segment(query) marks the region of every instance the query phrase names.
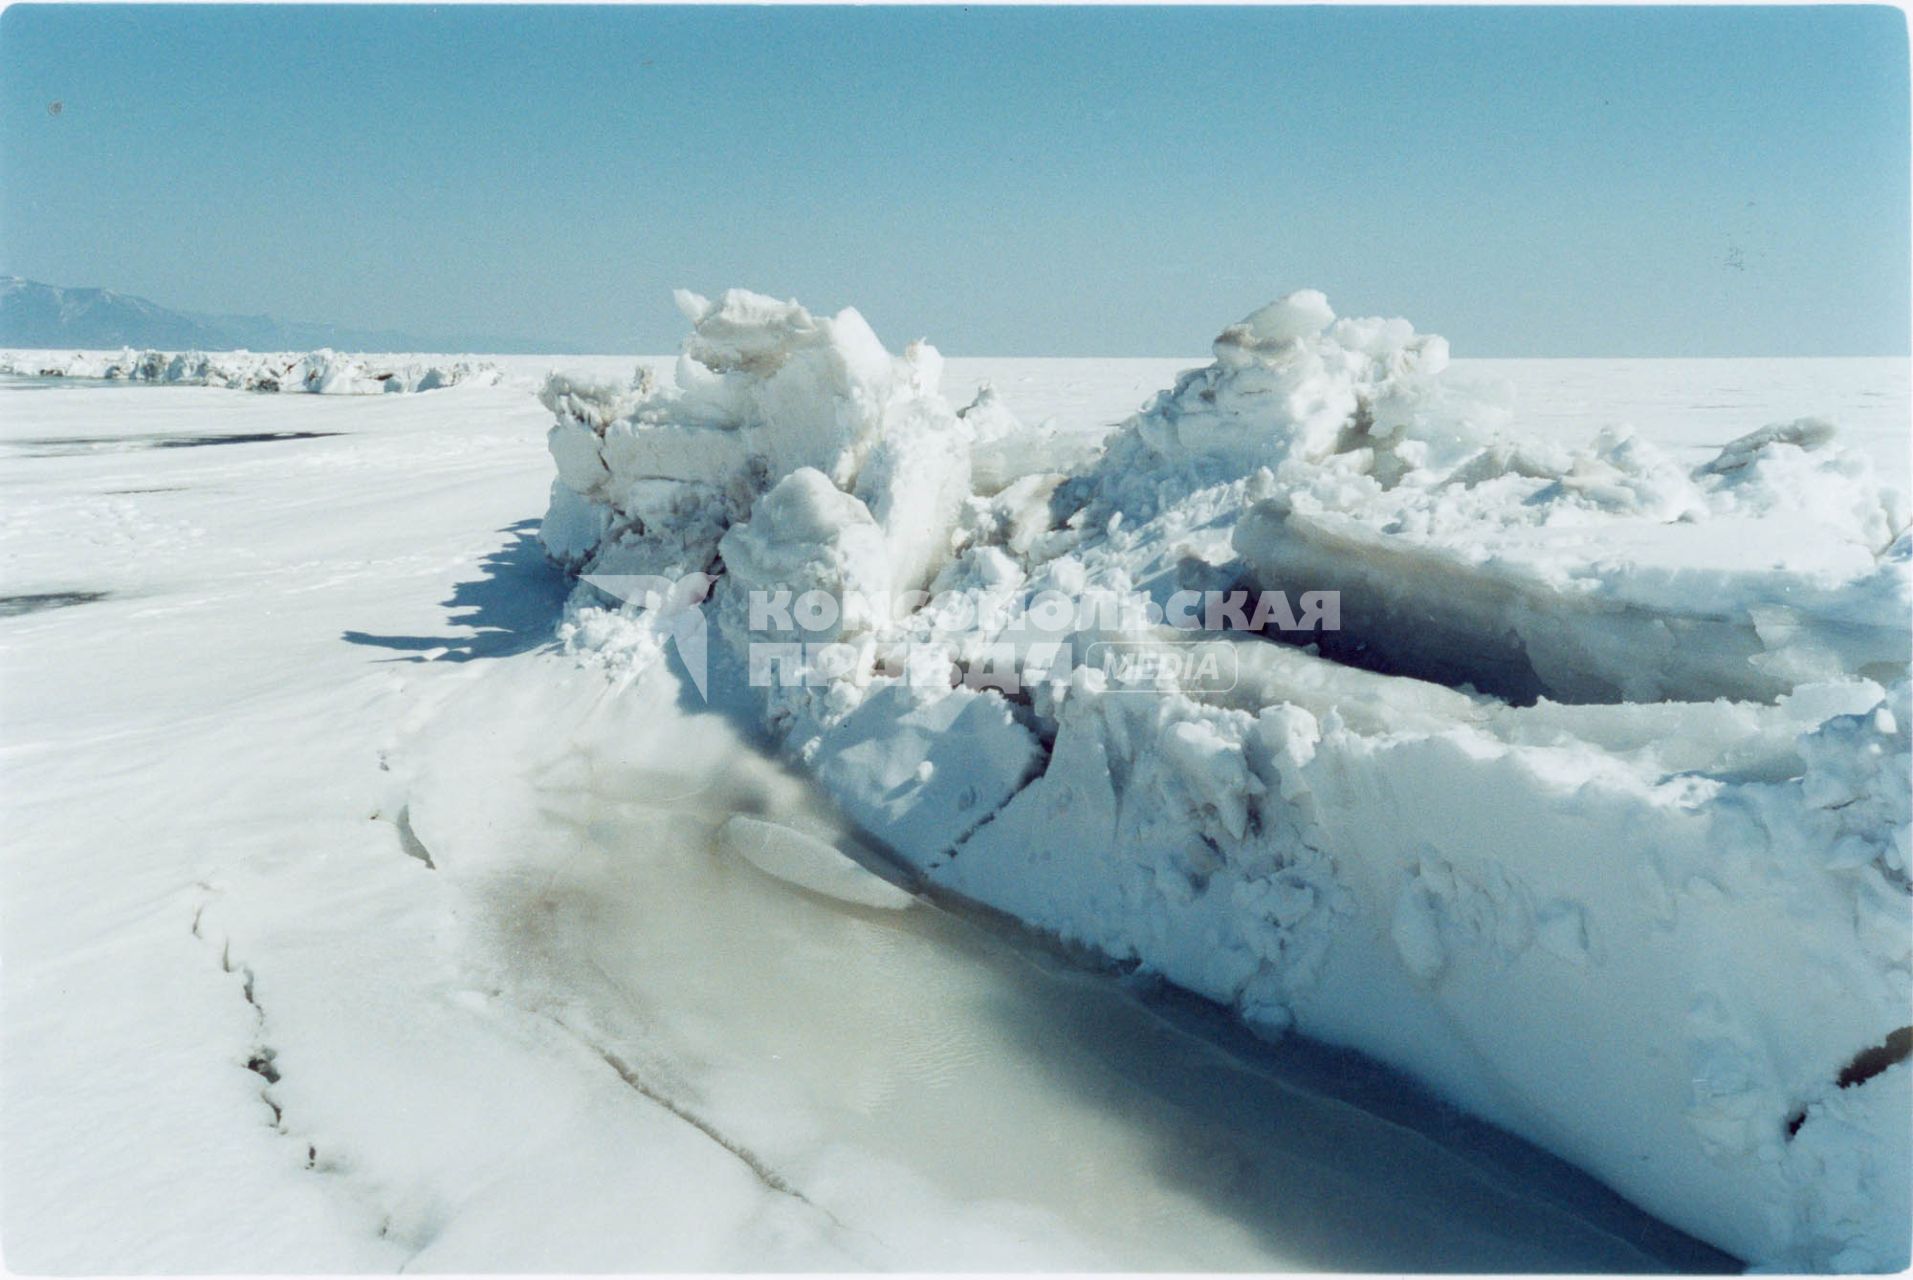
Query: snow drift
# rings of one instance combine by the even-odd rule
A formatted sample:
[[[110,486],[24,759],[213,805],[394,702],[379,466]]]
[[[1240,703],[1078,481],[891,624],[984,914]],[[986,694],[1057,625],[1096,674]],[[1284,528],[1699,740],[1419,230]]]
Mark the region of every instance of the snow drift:
[[[1691,469],[1621,430],[1580,449],[1518,435],[1510,393],[1450,371],[1446,343],[1399,320],[1337,320],[1319,292],[1295,293],[1223,331],[1212,364],[1186,373],[1091,455],[1078,440],[1024,427],[993,393],[960,410],[938,393],[939,356],[922,342],[893,357],[854,310],[817,318],[796,304],[734,290],[718,300],[678,295],[692,329],[670,386],[553,377],[544,389],[558,474],[542,536],[552,557],[591,578],[692,575],[715,586],[622,605],[585,585],[567,608],[571,643],[642,664],[699,618],[715,624],[714,670],[734,678],[777,741],[930,887],[1012,913],[1036,928],[1234,1007],[1253,1025],[1352,1046],[1411,1072],[1460,1105],[1573,1160],[1675,1225],[1757,1264],[1851,1270],[1904,1266],[1909,1224],[1909,772],[1907,503],[1818,419],[1763,427]],[[1300,648],[1239,624],[1207,637],[1231,658],[1227,684],[1095,664],[1097,645],[1174,643],[1177,592],[1340,590],[1340,626]],[[755,604],[781,588],[846,602],[810,632],[797,681],[744,681],[760,646],[796,637]],[[1061,652],[1036,679],[995,688],[974,678],[1006,654],[1028,665],[1044,645]],[[1059,623],[1031,624],[1045,598],[1089,606]]]
[[[428,391],[465,383],[492,385],[500,380],[500,371],[492,364],[465,359],[436,363],[346,355],[325,348],[302,355],[280,353],[135,351],[130,348],[120,352],[20,352],[0,354],[0,374],[221,387],[264,392],[304,392],[322,394],[376,394]]]

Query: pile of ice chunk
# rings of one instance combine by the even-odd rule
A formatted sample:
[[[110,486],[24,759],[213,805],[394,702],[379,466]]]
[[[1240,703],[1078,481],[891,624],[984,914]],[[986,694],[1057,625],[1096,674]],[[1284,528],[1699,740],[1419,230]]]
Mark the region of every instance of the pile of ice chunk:
[[[939,356],[921,342],[893,357],[853,310],[823,319],[794,304],[738,292],[678,300],[693,328],[670,386],[549,380],[557,477],[543,536],[552,556],[594,582],[684,579],[715,586],[617,599],[581,584],[564,627],[575,645],[655,662],[690,619],[716,629],[709,660],[854,820],[936,891],[973,900],[1225,1004],[1270,1033],[1290,1029],[1367,1052],[1593,1172],[1651,1211],[1752,1263],[1809,1268],[1892,1269],[1907,1261],[1909,1178],[1909,748],[1907,503],[1817,419],[1762,428],[1691,469],[1620,430],[1584,448],[1518,436],[1509,392],[1455,375],[1444,342],[1397,320],[1336,320],[1320,293],[1294,293],[1221,333],[1212,365],[1186,373],[1091,455],[1066,437],[1022,426],[993,392],[958,410],[938,392]],[[1097,648],[1180,643],[1171,613],[1179,593],[1339,590],[1341,628],[1278,644],[1257,614],[1202,637],[1229,657],[1226,683],[1176,668],[1098,664]],[[780,593],[841,601],[825,618],[763,607]],[[794,657],[799,679],[756,679],[765,646]],[[1007,655],[1024,680],[990,678]]]
[[[444,363],[348,355],[326,348],[301,355],[288,353],[135,351],[129,348],[120,352],[30,353],[0,353],[0,375],[58,377],[231,388],[253,391],[361,395],[429,391],[466,383],[491,386],[501,380],[501,372],[492,364],[463,358]]]

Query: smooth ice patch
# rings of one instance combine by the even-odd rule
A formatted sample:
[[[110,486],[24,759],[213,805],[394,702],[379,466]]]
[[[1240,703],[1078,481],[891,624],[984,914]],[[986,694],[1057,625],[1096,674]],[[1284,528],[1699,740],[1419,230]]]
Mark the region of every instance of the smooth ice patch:
[[[718,848],[724,855],[741,859],[773,878],[838,901],[887,910],[904,910],[916,901],[912,894],[880,877],[830,844],[787,826],[743,815],[730,817],[717,834]]]

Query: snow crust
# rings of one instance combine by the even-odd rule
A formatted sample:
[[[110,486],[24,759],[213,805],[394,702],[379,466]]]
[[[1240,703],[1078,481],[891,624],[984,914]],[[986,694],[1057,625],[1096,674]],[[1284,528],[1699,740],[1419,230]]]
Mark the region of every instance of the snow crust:
[[[303,354],[275,353],[136,350],[128,348],[118,352],[0,352],[0,374],[231,388],[251,391],[362,395],[431,391],[460,384],[494,385],[502,378],[496,365],[466,357],[441,362],[348,355],[326,348]]]
[[[1620,427],[1582,447],[1520,434],[1509,388],[1450,369],[1447,343],[1400,320],[1336,319],[1321,293],[1293,293],[1221,332],[1210,365],[1186,372],[1093,452],[1080,439],[1022,425],[992,390],[959,410],[939,393],[941,358],[921,342],[892,357],[854,310],[821,319],[795,304],[735,290],[716,300],[678,295],[693,328],[670,385],[553,376],[544,389],[558,474],[542,539],[553,558],[588,575],[712,575],[708,603],[621,604],[580,586],[563,627],[572,644],[655,664],[691,608],[712,621],[734,678],[773,633],[752,618],[751,594],[781,587],[912,603],[842,611],[802,684],[749,685],[746,698],[772,736],[932,889],[975,901],[1236,1009],[1251,1025],[1355,1047],[1412,1073],[1461,1106],[1557,1152],[1674,1224],[1757,1265],[1845,1270],[1898,1269],[1908,1256],[1910,1067],[1852,1068],[1909,1021],[1908,500],[1820,418],[1760,426],[1691,467]],[[1027,607],[1046,594],[1080,604],[1167,603],[1177,590],[1245,587],[1339,590],[1341,627],[1302,649],[1240,627],[1223,635],[1237,677],[1224,689],[1109,672],[1085,660],[1096,643],[1174,640],[1163,621],[1114,606],[1044,631],[1014,609],[960,626],[944,612],[953,593]],[[1002,648],[1028,660],[1058,642],[1067,660],[1011,695],[969,680]]]

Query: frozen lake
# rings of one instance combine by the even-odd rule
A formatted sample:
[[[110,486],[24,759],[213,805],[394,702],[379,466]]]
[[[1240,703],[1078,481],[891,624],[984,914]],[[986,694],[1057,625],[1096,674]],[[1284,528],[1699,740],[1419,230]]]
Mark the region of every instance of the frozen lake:
[[[1305,1046],[1262,1046],[1182,1002],[1071,966],[1004,929],[926,906],[886,912],[819,898],[722,855],[716,833],[731,815],[764,816],[833,841],[849,837],[812,792],[721,717],[689,708],[668,680],[620,686],[546,648],[565,586],[532,541],[552,473],[531,381],[552,364],[628,372],[628,357],[510,360],[508,385],[365,399],[13,381],[0,384],[0,681],[8,839],[4,877],[4,1183],[8,1258],[18,1270],[700,1269],[1657,1270],[1718,1267],[1730,1261],[1654,1223],[1559,1163],[1434,1104],[1380,1070]],[[1696,454],[1772,420],[1824,413],[1902,475],[1909,459],[1906,361],[1480,361],[1470,367],[1515,383],[1526,424],[1579,439],[1614,421]],[[1107,428],[1192,361],[950,360],[945,384],[959,403],[988,378],[1020,414],[1086,433]]]

